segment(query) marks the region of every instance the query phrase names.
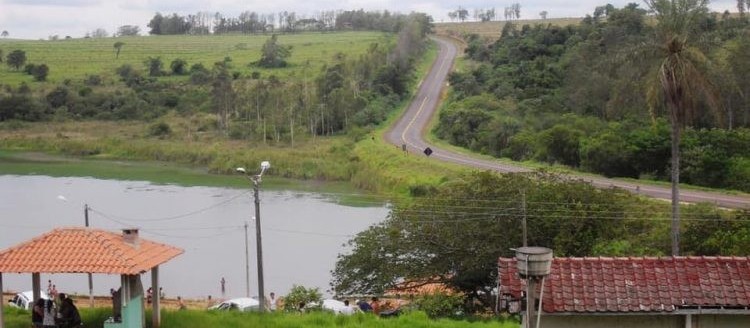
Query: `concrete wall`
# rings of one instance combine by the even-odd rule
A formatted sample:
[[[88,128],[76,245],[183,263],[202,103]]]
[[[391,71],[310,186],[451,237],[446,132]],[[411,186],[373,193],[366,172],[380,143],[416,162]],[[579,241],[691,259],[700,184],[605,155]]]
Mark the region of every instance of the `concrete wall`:
[[[630,328],[634,327],[643,328],[685,328],[685,315],[625,315],[621,316],[611,315],[601,315],[593,316],[581,315],[547,316],[543,315],[541,319],[540,328],[594,328],[598,327],[611,328]],[[750,327],[750,315],[692,315],[692,328],[723,328]]]

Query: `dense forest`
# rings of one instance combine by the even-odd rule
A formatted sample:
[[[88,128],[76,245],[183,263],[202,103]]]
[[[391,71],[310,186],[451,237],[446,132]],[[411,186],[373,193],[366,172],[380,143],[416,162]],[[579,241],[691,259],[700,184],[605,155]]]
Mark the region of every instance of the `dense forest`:
[[[668,180],[670,176],[670,130],[668,111],[654,101],[653,86],[656,82],[652,73],[660,49],[654,41],[654,18],[636,3],[620,8],[610,5],[599,7],[576,26],[528,25],[518,26],[511,22],[506,24],[498,41],[488,42],[475,35],[467,37],[466,56],[469,60],[469,70],[455,72],[449,77],[452,90],[449,103],[441,113],[436,133],[451,143],[484,153],[520,161],[531,160],[564,165],[610,176]],[[714,14],[706,12],[695,27],[700,38],[696,44],[705,57],[703,69],[709,82],[707,86],[718,106],[711,106],[709,96],[698,102],[691,123],[685,130],[682,142],[682,182],[696,185],[750,191],[750,90],[750,27],[746,15]]]
[[[215,119],[196,128],[217,129],[232,138],[259,141],[294,142],[295,137],[336,134],[380,123],[409,92],[408,85],[413,79],[415,62],[427,47],[427,35],[432,29],[431,17],[416,13],[409,15],[357,12],[339,12],[334,22],[347,21],[346,28],[388,30],[390,36],[370,45],[366,53],[360,56],[349,56],[344,53],[332,53],[332,60],[319,71],[313,71],[307,67],[296,67],[294,76],[280,77],[273,74],[273,68],[286,66],[285,60],[295,51],[270,33],[257,63],[241,63],[228,56],[212,65],[188,62],[178,58],[166,64],[159,56],[150,57],[141,65],[124,64],[109,74],[92,74],[79,81],[68,79],[48,90],[23,82],[19,86],[5,85],[0,90],[0,121],[16,120],[35,121],[74,119],[125,120],[153,120],[169,112],[175,112],[186,117],[192,117],[196,114],[211,114]],[[152,34],[185,33],[189,30],[172,31],[172,27],[188,22],[187,18],[174,15],[165,18],[157,14],[152,22]],[[265,76],[257,71],[244,75],[235,69],[238,64],[272,69]],[[170,127],[163,122],[152,130],[155,135],[169,133]],[[125,42],[118,41],[113,45],[118,55]],[[119,81],[104,83],[105,75],[113,75]],[[18,67],[8,67],[20,72],[25,65],[22,61]],[[218,33],[222,25],[211,27]]]

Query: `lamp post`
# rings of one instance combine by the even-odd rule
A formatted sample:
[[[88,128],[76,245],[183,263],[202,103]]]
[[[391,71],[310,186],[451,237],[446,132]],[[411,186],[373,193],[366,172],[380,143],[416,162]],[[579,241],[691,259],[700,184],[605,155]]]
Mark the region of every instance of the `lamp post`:
[[[255,209],[256,237],[257,262],[258,278],[259,308],[261,313],[265,311],[265,303],[264,286],[263,269],[262,246],[261,229],[260,210],[259,187],[262,180],[262,176],[265,171],[270,168],[270,163],[267,161],[263,161],[260,166],[260,172],[256,175],[247,175],[247,171],[241,167],[237,168],[236,171],[243,174],[251,181],[253,185]],[[248,287],[249,285],[249,276],[248,278]]]

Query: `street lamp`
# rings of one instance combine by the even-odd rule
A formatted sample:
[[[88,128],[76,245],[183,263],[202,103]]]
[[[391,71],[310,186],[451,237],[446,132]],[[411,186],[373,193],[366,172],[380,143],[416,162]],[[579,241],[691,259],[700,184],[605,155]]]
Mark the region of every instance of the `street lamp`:
[[[236,171],[245,175],[253,184],[255,209],[256,237],[257,262],[258,278],[259,308],[261,313],[265,311],[265,304],[264,285],[263,270],[262,247],[261,229],[260,210],[259,187],[263,173],[270,168],[270,164],[267,160],[260,163],[260,172],[256,175],[248,175],[246,170],[242,167],[238,167]],[[248,293],[249,295],[249,270],[246,266],[246,273]]]

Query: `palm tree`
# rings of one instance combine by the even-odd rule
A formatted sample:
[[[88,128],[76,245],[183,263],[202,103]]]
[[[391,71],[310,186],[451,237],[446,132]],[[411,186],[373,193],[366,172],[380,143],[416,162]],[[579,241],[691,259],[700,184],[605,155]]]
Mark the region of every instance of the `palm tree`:
[[[704,104],[715,111],[718,106],[712,84],[707,78],[706,69],[710,63],[708,59],[696,45],[699,34],[699,20],[708,13],[708,0],[644,0],[657,20],[655,35],[658,65],[653,72],[653,82],[648,92],[651,105],[658,103],[665,105],[669,115],[671,126],[671,146],[672,220],[671,224],[672,242],[672,256],[679,256],[680,229],[679,194],[680,153],[679,149],[682,127],[690,122],[696,111]]]

